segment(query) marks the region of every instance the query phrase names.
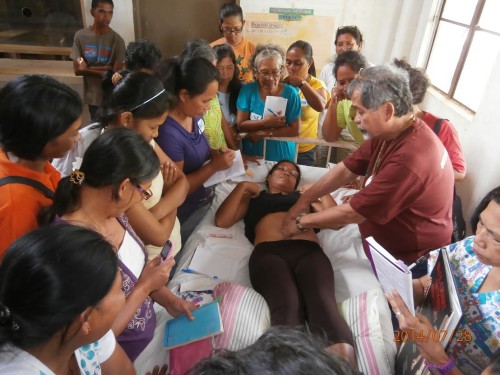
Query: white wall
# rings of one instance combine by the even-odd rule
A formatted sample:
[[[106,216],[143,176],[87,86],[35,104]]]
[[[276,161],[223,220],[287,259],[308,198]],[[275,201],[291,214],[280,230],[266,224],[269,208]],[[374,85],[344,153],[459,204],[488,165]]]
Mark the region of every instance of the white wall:
[[[114,2],[114,14],[110,26],[124,39],[126,47],[130,42],[135,40],[134,30],[133,9],[132,0],[119,0]],[[90,13],[91,4],[91,0],[84,0],[84,18],[87,26],[93,25],[93,18]]]
[[[334,30],[325,30],[325,33],[329,33],[334,37],[338,26],[355,25],[363,32],[364,43],[363,52],[369,61],[375,64],[380,64],[386,61],[389,51],[388,46],[392,45],[399,19],[401,1],[395,0],[351,0],[345,1],[323,0],[277,0],[269,1],[241,0],[240,5],[245,13],[268,13],[270,7],[301,8],[316,10],[314,14],[334,16],[335,26]],[[325,62],[316,62],[320,69]],[[336,52],[332,42],[331,55]]]
[[[464,204],[464,213],[468,220],[477,205],[487,192],[500,185],[500,148],[498,144],[500,139],[500,123],[498,113],[500,103],[499,99],[500,85],[500,53],[497,57],[495,67],[491,76],[485,93],[475,116],[466,113],[437,92],[431,90],[427,95],[423,107],[427,110],[450,120],[455,126],[458,132],[467,164],[467,178],[456,186]]]

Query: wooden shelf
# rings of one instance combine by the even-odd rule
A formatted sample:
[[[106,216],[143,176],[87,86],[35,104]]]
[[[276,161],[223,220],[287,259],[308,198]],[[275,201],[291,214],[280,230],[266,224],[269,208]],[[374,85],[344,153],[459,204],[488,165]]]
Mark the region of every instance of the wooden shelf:
[[[4,44],[0,44],[0,52],[5,53],[33,54],[44,55],[54,55],[69,56],[71,51],[70,47],[43,46],[29,45]]]
[[[63,81],[68,84],[82,85],[82,77],[75,76],[73,68],[73,61],[41,60],[15,59],[2,58],[0,61],[0,81],[7,81],[18,75],[31,74],[46,74]]]

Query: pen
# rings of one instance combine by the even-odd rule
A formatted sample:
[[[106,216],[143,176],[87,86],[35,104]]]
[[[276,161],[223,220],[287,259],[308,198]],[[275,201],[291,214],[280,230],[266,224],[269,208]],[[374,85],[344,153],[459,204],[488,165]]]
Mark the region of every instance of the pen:
[[[213,275],[213,276],[190,269],[182,269],[181,272],[193,274],[199,275],[214,279],[218,280],[219,278],[217,276]]]
[[[274,116],[278,116],[274,111],[269,108],[268,107],[268,111],[274,115]]]
[[[430,254],[431,253],[425,254],[427,255],[422,256],[415,261],[415,263],[411,264],[408,268],[408,270],[410,270],[416,266],[424,262],[429,258]]]

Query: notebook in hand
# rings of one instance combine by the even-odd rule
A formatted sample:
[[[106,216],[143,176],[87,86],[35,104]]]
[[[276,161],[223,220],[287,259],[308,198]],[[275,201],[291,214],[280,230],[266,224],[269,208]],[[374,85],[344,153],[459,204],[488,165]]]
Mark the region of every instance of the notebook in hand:
[[[166,322],[163,346],[168,349],[170,349],[209,337],[214,336],[223,332],[223,328],[219,305],[218,301],[214,301],[192,311],[194,318],[193,322],[186,317],[186,314],[170,320]]]
[[[451,271],[447,252],[445,248],[440,251],[435,265],[431,273],[432,283],[426,295],[423,304],[416,310],[428,318],[433,326],[433,329],[428,332],[415,332],[412,337],[410,332],[405,333],[401,331],[400,337],[399,341],[403,342],[397,357],[396,365],[397,373],[406,374],[428,374],[429,372],[425,365],[416,345],[413,341],[418,340],[440,342],[445,348],[454,335],[459,340],[466,341],[466,332],[455,330],[462,316],[462,312],[458,296]]]
[[[209,187],[221,182],[226,181],[239,176],[245,175],[245,169],[244,164],[240,150],[235,151],[235,156],[232,166],[227,169],[220,171],[218,171],[211,176],[204,182],[203,187]]]
[[[287,102],[289,100],[280,96],[275,96],[267,95],[266,98],[264,111],[263,118],[274,116],[285,116],[286,112]]]
[[[396,259],[385,249],[381,245],[377,243],[373,237],[368,237],[366,240],[369,246],[373,262],[375,266],[377,277],[385,293],[391,294],[394,289],[396,289],[412,314],[415,314],[413,297],[412,274],[409,268],[401,261]]]

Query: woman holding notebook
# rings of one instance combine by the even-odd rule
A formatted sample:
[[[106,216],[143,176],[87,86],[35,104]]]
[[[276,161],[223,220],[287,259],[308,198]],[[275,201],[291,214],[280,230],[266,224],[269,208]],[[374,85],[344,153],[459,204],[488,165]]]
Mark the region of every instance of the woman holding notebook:
[[[299,135],[301,107],[300,96],[295,88],[281,81],[285,70],[283,49],[274,45],[258,45],[250,61],[255,79],[254,82],[244,85],[240,91],[237,102],[237,124],[239,132],[248,133],[243,142],[243,153],[247,155],[263,156],[268,161],[295,160],[296,145],[294,142],[268,141],[264,156],[263,138],[282,137],[294,137]]]
[[[234,151],[225,148],[211,149],[205,134],[205,122],[203,117],[210,108],[210,103],[217,95],[219,73],[213,64],[203,57],[193,57],[180,60],[174,59],[163,60],[158,70],[167,91],[174,93],[174,102],[164,125],[160,127],[156,142],[167,155],[186,176],[190,185],[188,196],[177,212],[181,225],[181,234],[182,240],[184,244],[197,225],[207,212],[214,197],[214,188],[202,185],[217,172],[225,170],[232,166],[235,155]]]
[[[476,234],[446,248],[449,255],[451,269],[458,294],[463,315],[446,350],[439,341],[431,340],[414,341],[426,362],[428,368],[436,369],[440,374],[478,374],[488,366],[490,357],[500,350],[500,197],[500,186],[486,195],[477,208],[472,218],[472,228]],[[394,296],[387,296],[403,330],[421,332],[436,331],[425,317],[419,314],[415,317],[409,311],[399,295],[395,292]],[[423,295],[422,283],[414,283],[415,294]]]
[[[267,190],[260,191],[259,185],[250,181],[240,182],[221,205],[215,216],[215,224],[226,229],[244,218],[246,236],[255,246],[249,261],[250,280],[255,290],[261,294],[269,305],[271,316],[271,326],[298,326],[307,323],[311,330],[327,337],[329,344],[327,350],[337,354],[346,360],[354,367],[355,362],[352,336],[349,327],[338,311],[334,287],[335,283],[333,271],[330,262],[320,246],[318,237],[313,229],[303,229],[297,221],[300,232],[289,239],[285,239],[280,225],[288,210],[299,198],[303,189],[296,190],[300,180],[300,169],[295,163],[284,160],[274,165],[266,179]],[[311,205],[312,210],[321,211],[336,204],[328,193],[318,201]]]
[[[128,128],[109,129],[95,140],[86,151],[80,168],[61,180],[54,196],[54,202],[44,220],[76,225],[90,229],[100,233],[113,245],[119,259],[118,264],[121,275],[121,288],[126,296],[125,305],[119,312],[112,325],[112,329],[119,343],[133,362],[138,373],[145,373],[156,365],[161,366],[168,363],[168,355],[161,346],[165,322],[169,316],[185,314],[192,318],[191,310],[195,307],[176,296],[166,287],[171,269],[175,262],[172,258],[162,262],[159,256],[148,262],[146,248],[129,223],[126,213],[130,207],[152,197],[151,186],[154,178],[160,170],[160,162],[155,152],[144,137]]]

